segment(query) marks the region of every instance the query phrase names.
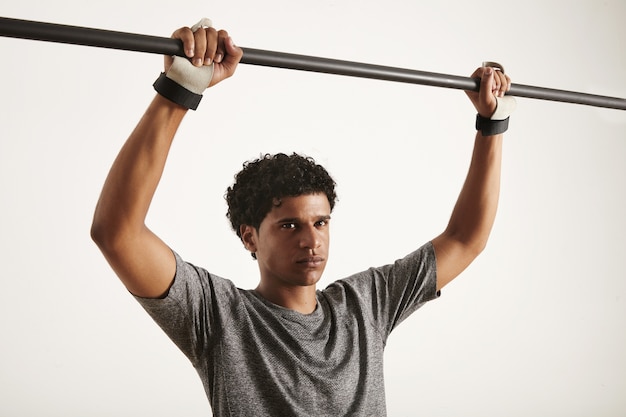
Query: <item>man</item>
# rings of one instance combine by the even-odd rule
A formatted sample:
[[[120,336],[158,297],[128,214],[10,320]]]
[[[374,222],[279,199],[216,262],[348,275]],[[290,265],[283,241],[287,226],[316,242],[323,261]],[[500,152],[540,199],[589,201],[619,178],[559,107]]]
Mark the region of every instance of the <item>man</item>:
[[[386,339],[393,328],[424,303],[437,297],[440,289],[462,272],[485,247],[495,216],[499,191],[502,136],[508,122],[497,102],[510,87],[510,78],[488,66],[477,69],[472,76],[481,78],[480,93],[466,92],[479,113],[474,150],[468,175],[446,229],[439,236],[393,264],[365,271],[335,282],[320,292],[316,287],[328,259],[329,224],[335,201],[334,182],[324,169],[309,158],[293,154],[268,155],[246,165],[227,192],[228,216],[235,231],[259,265],[260,280],[256,290],[239,290],[233,283],[186,262],[144,224],[153,195],[159,182],[174,135],[188,109],[196,107],[203,90],[233,75],[242,55],[226,31],[216,31],[207,23],[177,30],[172,37],[182,40],[188,59],[165,57],[165,71],[154,85],[158,93],[118,155],[105,182],[92,224],[92,237],[122,282],[187,356],[198,371],[216,416],[297,416],[386,415],[382,361]]]

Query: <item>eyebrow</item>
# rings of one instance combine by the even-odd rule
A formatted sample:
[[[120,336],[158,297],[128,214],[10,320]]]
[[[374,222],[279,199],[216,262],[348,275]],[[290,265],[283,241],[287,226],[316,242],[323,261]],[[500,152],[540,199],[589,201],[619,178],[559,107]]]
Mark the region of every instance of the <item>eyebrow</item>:
[[[285,218],[277,220],[276,223],[294,223],[301,222],[300,218],[295,217],[293,218]],[[330,220],[332,216],[328,215],[321,215],[317,217],[317,221],[324,220]]]

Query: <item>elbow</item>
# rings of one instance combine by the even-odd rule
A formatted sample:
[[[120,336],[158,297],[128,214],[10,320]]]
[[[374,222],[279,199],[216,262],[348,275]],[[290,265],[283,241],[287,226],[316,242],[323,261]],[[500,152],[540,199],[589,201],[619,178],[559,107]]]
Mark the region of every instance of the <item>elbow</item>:
[[[450,223],[444,233],[453,241],[457,242],[462,247],[468,255],[472,255],[474,258],[478,256],[486,249],[491,231],[491,225],[478,224],[468,227],[464,224]]]
[[[128,248],[134,244],[143,237],[146,230],[147,230],[143,224],[137,226],[127,221],[106,217],[98,217],[97,214],[91,224],[90,235],[92,240],[97,246],[106,258],[116,257],[122,253],[127,252]]]
[[[477,257],[487,248],[490,236],[491,228],[487,230],[483,230],[482,232],[475,234],[469,242],[468,245],[471,249],[470,249],[473,253],[475,259]]]
[[[487,245],[488,239],[484,238],[486,239],[477,239],[469,245],[471,251],[475,259],[477,257],[486,249]]]
[[[475,258],[477,257],[486,249],[488,241],[489,235],[488,233],[473,233],[466,236],[460,236],[459,239],[466,248],[467,252],[471,254]]]
[[[451,241],[457,242],[458,246],[462,249],[466,256],[471,259],[475,259],[486,249],[488,241],[488,235],[480,234],[471,234],[455,233],[449,231],[448,235]]]
[[[90,229],[90,236],[93,242],[99,247],[103,244],[106,239],[107,235],[107,231],[111,229],[107,225],[106,216],[103,216],[103,212],[102,210],[100,201],[99,201],[95,208]]]
[[[90,236],[92,240],[105,255],[108,253],[114,252],[120,243],[122,234],[119,228],[116,227],[109,222],[103,220],[96,217],[92,223],[90,231]]]
[[[92,240],[98,247],[102,249],[108,246],[107,244],[111,239],[110,233],[107,233],[109,229],[100,221],[94,219],[91,226],[90,231],[90,236]]]
[[[90,237],[100,250],[107,258],[125,251],[132,242],[136,241],[137,238],[142,236],[146,229],[145,224],[122,211],[114,211],[104,210],[99,205],[95,211],[90,229]]]

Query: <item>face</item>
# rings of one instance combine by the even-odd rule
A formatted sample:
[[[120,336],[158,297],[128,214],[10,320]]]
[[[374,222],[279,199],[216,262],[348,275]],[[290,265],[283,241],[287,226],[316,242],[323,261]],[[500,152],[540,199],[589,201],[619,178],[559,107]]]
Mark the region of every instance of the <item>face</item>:
[[[283,198],[279,206],[274,206],[264,219],[258,229],[248,226],[242,226],[242,238],[247,249],[256,253],[261,275],[261,280],[267,285],[284,287],[305,286],[315,285],[321,277],[327,262],[329,243],[330,204],[325,194],[320,193]]]

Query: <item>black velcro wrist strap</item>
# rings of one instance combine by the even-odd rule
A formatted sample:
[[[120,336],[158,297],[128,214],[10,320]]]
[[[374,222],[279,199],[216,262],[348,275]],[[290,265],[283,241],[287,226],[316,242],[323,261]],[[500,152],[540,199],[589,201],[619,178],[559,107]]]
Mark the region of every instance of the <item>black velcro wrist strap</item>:
[[[158,79],[154,82],[153,86],[157,93],[169,100],[188,109],[196,110],[202,98],[202,95],[193,93],[167,77],[165,73],[161,73]]]
[[[509,124],[509,117],[503,120],[492,120],[488,118],[485,118],[477,114],[475,128],[481,132],[483,136],[491,136],[501,134],[507,131]]]

